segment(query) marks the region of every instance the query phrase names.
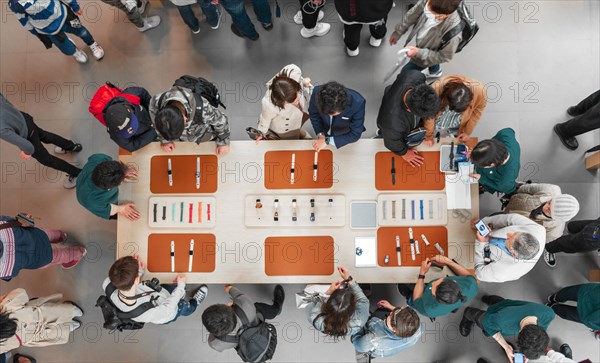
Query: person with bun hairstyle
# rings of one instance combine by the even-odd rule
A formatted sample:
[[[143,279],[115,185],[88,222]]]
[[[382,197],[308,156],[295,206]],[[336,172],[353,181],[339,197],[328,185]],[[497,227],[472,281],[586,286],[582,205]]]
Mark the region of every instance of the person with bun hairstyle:
[[[344,281],[337,281],[332,282],[329,288],[325,293],[326,299],[319,298],[307,305],[306,309],[308,321],[317,330],[329,336],[333,337],[336,341],[340,338],[344,338],[349,335],[351,336],[357,333],[363,328],[369,317],[369,301],[358,284],[352,277],[346,268],[339,266],[338,271]]]

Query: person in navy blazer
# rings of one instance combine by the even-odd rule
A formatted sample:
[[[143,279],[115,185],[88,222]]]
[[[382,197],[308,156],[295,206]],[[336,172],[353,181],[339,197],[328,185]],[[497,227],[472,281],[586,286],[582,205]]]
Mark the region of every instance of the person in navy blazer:
[[[365,130],[364,123],[366,101],[359,93],[340,84],[334,81],[331,81],[320,86],[315,87],[312,94],[309,105],[309,112],[312,125],[318,137],[313,143],[313,147],[317,152],[326,147],[330,144],[338,148],[357,141]]]

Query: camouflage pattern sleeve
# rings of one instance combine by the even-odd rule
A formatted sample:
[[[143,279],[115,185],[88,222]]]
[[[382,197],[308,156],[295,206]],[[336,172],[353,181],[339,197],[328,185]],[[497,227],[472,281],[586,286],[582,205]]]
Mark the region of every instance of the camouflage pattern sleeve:
[[[202,114],[204,122],[209,126],[212,133],[218,146],[222,146],[229,145],[230,141],[230,130],[227,116],[223,113],[217,108],[212,106],[206,99],[202,98],[203,101]]]

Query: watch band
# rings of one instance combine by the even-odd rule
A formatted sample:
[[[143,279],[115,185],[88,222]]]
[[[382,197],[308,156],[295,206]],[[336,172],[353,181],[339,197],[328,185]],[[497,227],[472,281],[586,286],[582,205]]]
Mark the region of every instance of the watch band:
[[[331,138],[329,137],[325,137],[325,141],[327,145],[328,144],[329,146]]]
[[[421,274],[419,274],[418,277],[418,279],[425,279],[425,275]]]

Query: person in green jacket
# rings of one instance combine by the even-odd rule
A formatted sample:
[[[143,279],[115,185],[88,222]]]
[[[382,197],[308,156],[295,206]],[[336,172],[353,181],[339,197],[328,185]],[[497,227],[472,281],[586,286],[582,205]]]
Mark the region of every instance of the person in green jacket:
[[[478,180],[480,187],[485,191],[492,193],[498,192],[506,194],[510,194],[516,190],[517,184],[516,180],[518,176],[520,168],[520,147],[515,137],[515,131],[510,128],[501,129],[492,139],[480,141],[471,152],[469,157],[475,168],[475,173],[469,175]]]
[[[595,331],[600,331],[600,283],[589,283],[565,287],[548,297],[548,302],[546,305],[552,308],[555,313],[564,319],[580,323]],[[574,301],[576,306],[563,304],[568,301]]]
[[[478,289],[478,284],[476,279],[473,274],[459,264],[445,256],[439,255],[431,259],[427,258],[422,263],[418,278],[413,291],[405,284],[398,284],[398,291],[406,298],[409,305],[422,315],[432,318],[447,315],[459,309],[477,295]],[[441,278],[425,283],[425,276],[434,261],[439,266],[447,265],[457,276],[450,276],[445,278]]]
[[[92,213],[104,219],[116,219],[117,213],[130,220],[134,221],[140,219],[140,214],[136,209],[133,203],[118,204],[118,186],[124,182],[136,180],[138,176],[138,170],[119,161],[112,160],[110,156],[103,154],[93,154],[89,158],[78,177],[76,187],[76,193],[77,199],[82,206]]]

